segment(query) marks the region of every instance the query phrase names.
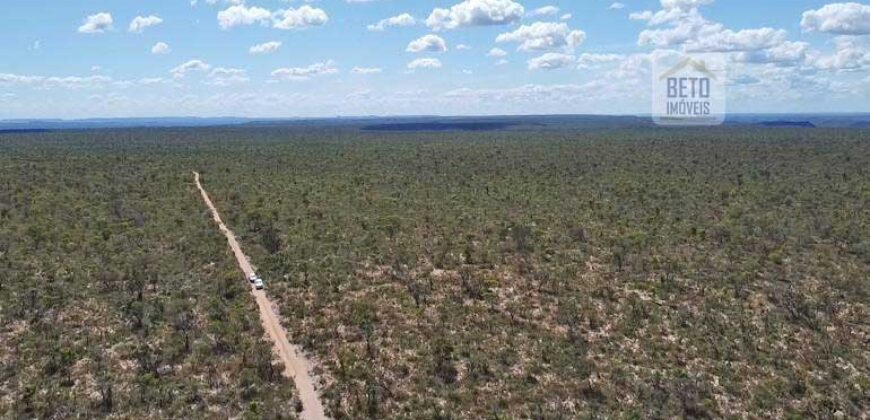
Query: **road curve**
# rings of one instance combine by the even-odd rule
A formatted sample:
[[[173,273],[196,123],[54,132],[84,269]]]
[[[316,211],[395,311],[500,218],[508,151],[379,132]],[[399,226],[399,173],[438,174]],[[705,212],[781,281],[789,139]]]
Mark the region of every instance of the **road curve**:
[[[284,375],[293,379],[304,409],[299,416],[304,420],[316,420],[327,419],[322,404],[314,387],[312,379],[309,373],[311,364],[304,356],[300,349],[288,341],[286,332],[280,323],[273,309],[272,303],[268,298],[263,290],[256,290],[251,284],[251,291],[258,305],[262,326],[267,332],[274,344],[274,350],[285,366]],[[196,185],[200,192],[204,201],[211,212],[214,220],[226,237],[231,248],[246,278],[254,272],[247,258],[242,251],[233,232],[226,227],[210,198],[200,181],[200,176],[198,172],[193,172]]]

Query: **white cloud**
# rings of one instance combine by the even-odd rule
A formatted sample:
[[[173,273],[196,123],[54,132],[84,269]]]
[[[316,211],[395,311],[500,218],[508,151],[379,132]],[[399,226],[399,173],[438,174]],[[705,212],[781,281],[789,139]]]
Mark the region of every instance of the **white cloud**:
[[[421,52],[443,52],[447,51],[447,45],[443,38],[432,34],[428,34],[420,38],[410,42],[406,50],[408,52],[420,53]]]
[[[456,46],[456,50],[470,50],[473,48],[465,44],[459,44]]]
[[[226,86],[235,84],[248,82],[250,80],[247,75],[247,71],[242,69],[217,67],[209,73],[206,83],[207,84],[218,86]]]
[[[127,83],[123,82],[117,82],[107,76],[95,75],[83,77],[77,76],[43,76],[0,73],[0,86],[17,85],[27,86],[39,89],[97,89],[109,87],[113,85],[123,85]]]
[[[574,64],[575,58],[573,55],[560,53],[547,53],[538,57],[528,60],[528,68],[531,70],[550,70],[568,67]]]
[[[647,78],[651,70],[651,54],[639,53],[641,54],[632,54],[625,57],[619,63],[617,69],[607,73],[607,77],[619,80],[632,80],[636,81]]]
[[[254,45],[249,48],[249,54],[269,54],[274,52],[278,50],[281,46],[283,42],[275,41],[271,41],[260,44]]]
[[[856,71],[865,69],[870,67],[870,41],[866,37],[840,36],[835,39],[835,48],[834,53],[825,55],[816,53],[812,54],[807,53],[807,60],[810,64],[819,69],[840,72]]]
[[[505,25],[515,22],[522,18],[525,11],[522,5],[511,0],[466,0],[454,5],[449,9],[439,8],[434,9],[426,21],[427,26],[436,30],[445,29],[453,29],[461,27],[476,26]]]
[[[560,18],[561,21],[567,21],[572,19],[573,15],[570,13],[565,13],[567,14],[563,14]]]
[[[649,25],[658,25],[666,23],[675,22],[686,19],[691,19],[695,20],[702,19],[698,10],[701,5],[711,4],[714,0],[661,0],[662,9],[656,12],[649,11],[633,12],[628,17],[633,20],[647,20]]]
[[[314,76],[339,73],[333,60],[327,60],[329,61],[315,63],[305,67],[280,68],[273,71],[271,74],[272,78],[283,80],[306,80]]]
[[[210,65],[198,59],[194,59],[186,62],[170,70],[170,72],[175,79],[180,79],[186,76],[188,72],[199,71],[208,71],[211,67]]]
[[[629,19],[634,20],[643,20],[647,21],[652,19],[654,15],[655,14],[651,11],[647,10],[639,12],[633,12],[629,14]]]
[[[625,8],[625,5],[622,3],[618,2],[614,2],[607,8],[610,10],[617,10]]]
[[[404,27],[416,25],[416,21],[414,17],[407,13],[402,13],[402,14],[383,19],[375,24],[371,24],[366,27],[370,31],[383,31],[390,27]]]
[[[606,54],[584,53],[578,56],[576,61],[578,69],[592,68],[598,66],[622,61],[626,57],[620,54]]]
[[[806,57],[809,45],[804,42],[796,42],[786,41],[780,44],[764,50],[741,52],[735,55],[734,59],[741,62],[762,64],[763,63],[774,63],[780,65],[789,65],[798,64],[804,61]]]
[[[144,16],[138,16],[133,19],[129,24],[128,31],[134,33],[142,33],[145,29],[149,27],[154,26],[161,24],[163,20],[157,16],[151,15],[146,17]]]
[[[151,49],[151,53],[156,55],[159,54],[167,54],[171,52],[169,45],[163,42],[159,42],[153,45]]]
[[[688,41],[684,46],[687,51],[694,52],[720,52],[753,51],[774,47],[786,42],[787,34],[785,30],[769,28],[743,29],[736,31],[725,28],[721,25],[715,24],[704,29],[698,38]]]
[[[407,69],[438,69],[442,67],[442,64],[440,60],[433,58],[422,58],[411,61],[407,65]]]
[[[828,4],[817,10],[810,10],[803,13],[801,22],[801,26],[804,31],[814,31],[845,35],[859,35],[870,34],[870,5],[848,2],[850,3],[836,3]]]
[[[672,24],[671,28],[643,30],[639,35],[638,44],[642,46],[652,46],[658,48],[667,48],[681,46],[685,51],[696,52],[732,52],[760,50],[773,47],[786,41],[787,35],[786,31],[769,28],[745,29],[737,31],[726,28],[721,24],[704,20],[699,16],[680,20]]]
[[[504,57],[508,55],[509,54],[505,51],[499,48],[493,48],[485,55],[488,57]]]
[[[142,78],[137,81],[138,84],[147,86],[148,85],[152,85],[164,83],[166,82],[166,79],[160,78]]]
[[[664,10],[682,9],[683,10],[696,9],[703,5],[707,5],[712,4],[715,0],[660,0],[661,5]]]
[[[585,31],[577,30],[572,30],[564,23],[540,22],[536,22],[530,25],[524,25],[520,27],[512,32],[500,34],[496,39],[497,43],[510,42],[520,43],[519,50],[524,51],[541,51],[564,47],[564,48],[571,49],[582,44],[586,37]]]
[[[217,16],[218,22],[222,29],[228,29],[236,26],[257,24],[266,25],[271,23],[274,28],[287,30],[296,29],[304,29],[311,26],[319,26],[325,24],[328,20],[328,16],[324,10],[306,5],[296,8],[290,8],[273,12],[261,7],[247,6],[241,2],[219,12]]]
[[[355,67],[351,69],[351,73],[356,74],[374,74],[381,73],[383,69],[379,68],[378,68],[356,67]]]
[[[649,26],[668,25],[664,27],[642,30],[638,37],[638,45],[660,48],[674,48],[679,47],[688,52],[740,52],[764,50],[775,47],[787,41],[787,31],[766,27],[761,28],[732,30],[719,23],[706,20],[698,10],[699,6],[712,3],[712,0],[662,0],[662,9],[655,13],[648,11],[629,15],[631,19],[646,20]]]
[[[248,7],[244,5],[233,5],[224,10],[220,11],[217,15],[218,22],[221,28],[225,30],[237,26],[254,24],[258,23],[262,24],[266,24],[272,20],[272,13],[266,9],[258,7]]]
[[[314,8],[308,5],[304,5],[296,9],[292,8],[276,12],[276,16],[274,26],[275,28],[288,30],[293,29],[304,29],[311,26],[320,26],[324,24],[328,21],[328,16],[324,10],[318,8]]]
[[[84,23],[78,27],[78,33],[102,33],[108,30],[111,30],[113,25],[113,19],[111,14],[106,12],[103,12],[91,15],[84,19]]]
[[[528,14],[529,17],[550,16],[554,16],[558,14],[560,10],[558,7],[550,5],[535,9]]]
[[[231,5],[237,5],[244,4],[244,0],[205,0],[205,3],[209,5],[214,5],[220,2],[225,3]],[[198,0],[191,0],[190,2],[191,6],[195,6],[198,2]]]

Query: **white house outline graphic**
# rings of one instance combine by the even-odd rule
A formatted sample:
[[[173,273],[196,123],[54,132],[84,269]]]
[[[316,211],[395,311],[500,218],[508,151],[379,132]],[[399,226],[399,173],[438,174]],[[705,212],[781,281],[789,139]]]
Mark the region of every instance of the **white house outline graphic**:
[[[659,80],[663,80],[674,75],[686,67],[691,65],[694,70],[707,76],[714,80],[718,80],[715,74],[707,68],[705,60],[696,60],[690,57],[688,57],[678,63],[659,77]]]

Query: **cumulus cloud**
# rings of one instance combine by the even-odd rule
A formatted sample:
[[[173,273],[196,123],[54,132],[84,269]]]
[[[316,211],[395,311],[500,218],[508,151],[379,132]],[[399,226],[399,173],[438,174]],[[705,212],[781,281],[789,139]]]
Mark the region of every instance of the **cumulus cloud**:
[[[456,46],[456,50],[470,50],[473,48],[465,44],[459,44]]]
[[[253,45],[249,49],[249,54],[269,54],[274,52],[278,50],[282,46],[282,42],[276,41],[271,41],[260,44]]]
[[[272,14],[269,10],[259,7],[249,7],[241,4],[228,7],[228,8],[217,13],[217,19],[221,28],[225,30],[237,26],[254,24],[258,23],[263,24],[268,24],[272,18]]]
[[[764,64],[771,63],[781,65],[789,65],[798,64],[804,61],[807,55],[809,44],[802,42],[797,42],[785,41],[780,44],[767,49],[762,50],[741,52],[735,55],[735,61],[750,63]]]
[[[575,58],[573,55],[561,53],[547,53],[528,61],[528,68],[531,70],[552,70],[572,66],[575,62]]]
[[[379,68],[359,67],[355,67],[351,69],[351,73],[354,74],[374,74],[381,73],[383,69]]]
[[[631,14],[630,18],[638,20],[646,20],[649,26],[660,26],[656,28],[642,30],[638,37],[638,45],[660,48],[680,48],[685,52],[738,53],[766,50],[780,46],[787,41],[787,34],[785,30],[767,27],[735,30],[726,27],[722,24],[705,19],[698,10],[700,6],[712,3],[712,0],[661,0],[662,9],[654,13],[650,11]],[[779,54],[783,51],[774,51],[770,54]],[[757,53],[754,58],[761,58]]]
[[[416,19],[408,13],[402,13],[402,14],[383,19],[374,24],[367,25],[367,29],[370,31],[383,31],[390,27],[404,27],[416,25]]]
[[[159,42],[153,45],[151,49],[151,53],[156,55],[163,54],[167,54],[171,52],[169,45],[163,42]]]
[[[416,53],[425,52],[443,52],[447,51],[447,45],[443,38],[436,35],[429,34],[410,42],[406,49],[407,52],[412,52]]]
[[[127,82],[117,82],[107,76],[95,75],[83,77],[77,76],[43,76],[0,73],[0,86],[17,85],[28,86],[39,89],[54,89],[58,88],[69,89],[90,89],[103,88],[115,85],[123,85]]]
[[[691,9],[695,9],[703,5],[707,5],[712,4],[715,0],[660,0],[661,5],[664,10],[682,9],[685,10]]]
[[[616,69],[607,73],[608,78],[626,81],[632,80],[636,81],[647,78],[651,69],[651,54],[640,53],[638,54],[632,54],[625,56],[619,61]],[[582,65],[582,60],[577,64]]]
[[[622,61],[625,57],[620,54],[607,54],[587,53],[583,53],[577,57],[576,61],[578,69],[592,68],[598,66]]]
[[[433,58],[422,58],[411,61],[407,64],[407,68],[412,70],[417,69],[438,69],[442,67],[442,64],[440,60]]]
[[[205,0],[205,3],[209,5],[214,5],[220,2],[232,5],[235,5],[244,4],[244,0]],[[198,4],[198,0],[190,0],[190,2],[191,6],[195,6]]]
[[[101,12],[87,17],[81,26],[79,26],[77,31],[80,33],[87,33],[91,34],[102,33],[108,30],[111,30],[113,25],[113,19],[111,14],[106,12]]]
[[[787,31],[780,29],[774,29],[769,27],[753,29],[743,29],[735,31],[718,24],[705,26],[702,30],[702,34],[697,38],[685,43],[685,50],[692,52],[721,52],[754,51],[778,46],[787,40]]]
[[[206,83],[207,84],[218,86],[226,86],[240,83],[244,83],[249,81],[246,70],[234,68],[227,68],[219,67],[212,70],[209,74]]]
[[[161,24],[163,20],[157,16],[153,15],[148,16],[138,16],[133,19],[129,24],[128,31],[132,33],[142,33],[145,29],[149,27],[154,26]]]
[[[509,54],[505,51],[499,48],[493,48],[485,55],[488,57],[504,57],[508,55]]]
[[[198,59],[193,59],[195,60],[190,60],[170,70],[170,72],[175,79],[180,79],[185,77],[188,73],[193,72],[203,72],[208,70],[212,67],[210,65]]]
[[[292,8],[276,12],[276,16],[274,26],[275,28],[288,30],[295,29],[304,29],[311,26],[320,26],[324,24],[328,21],[328,16],[324,10],[306,5],[294,9]]]
[[[524,51],[542,51],[557,48],[564,48],[571,49],[582,44],[586,37],[585,31],[577,30],[572,30],[564,23],[542,22],[536,22],[530,25],[523,25],[514,31],[498,35],[496,42],[500,43],[509,42],[520,43],[519,50]]]
[[[328,22],[328,16],[324,10],[306,5],[296,8],[290,8],[273,12],[261,7],[247,6],[243,3],[239,2],[219,12],[217,16],[218,22],[222,29],[228,29],[236,26],[257,24],[266,25],[271,23],[274,28],[287,30],[296,29],[304,29],[311,26],[320,26]]]
[[[558,7],[550,5],[535,9],[528,14],[529,17],[550,16],[554,16],[558,14],[560,10]]]
[[[870,67],[870,41],[866,37],[844,36],[840,36],[835,39],[835,50],[830,54],[820,54],[816,53],[811,55],[807,52],[807,61],[814,67],[819,69],[840,72],[847,72],[863,70]]]
[[[441,8],[434,9],[426,21],[427,26],[435,30],[474,26],[506,25],[520,20],[525,12],[523,6],[511,0],[466,0],[447,9]]]
[[[168,82],[166,81],[168,80],[161,78],[142,78],[137,81],[138,84],[145,86],[154,85],[164,83]]]
[[[281,80],[306,80],[315,76],[339,73],[333,60],[326,60],[328,61],[315,63],[305,67],[280,68],[275,70],[270,74],[273,78]]]
[[[700,14],[698,11],[699,6],[712,4],[714,0],[661,0],[662,9],[656,12],[648,11],[635,12],[630,14],[629,18],[633,20],[647,20],[649,25],[658,25],[666,23],[679,21],[683,19],[694,18],[700,18]]]
[[[836,3],[828,4],[817,10],[810,10],[803,13],[801,22],[801,26],[804,31],[814,31],[845,35],[861,35],[870,34],[870,5],[848,2],[850,3]]]
[[[625,8],[625,5],[622,3],[618,2],[614,2],[607,8],[610,10],[619,10]]]
[[[647,10],[639,12],[633,12],[629,14],[629,19],[634,20],[642,20],[647,21],[651,20],[654,15],[655,14],[651,11]]]
[[[776,46],[787,40],[787,31],[770,28],[744,29],[736,31],[727,28],[721,24],[705,20],[699,16],[676,21],[672,27],[659,29],[648,29],[641,32],[638,39],[638,44],[642,46],[650,46],[661,48],[682,47],[685,51],[694,52],[734,52],[759,50]]]

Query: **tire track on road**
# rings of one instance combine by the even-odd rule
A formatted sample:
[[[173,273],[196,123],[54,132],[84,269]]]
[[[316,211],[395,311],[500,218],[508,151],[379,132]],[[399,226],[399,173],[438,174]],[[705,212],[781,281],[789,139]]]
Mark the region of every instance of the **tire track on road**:
[[[321,402],[315,389],[309,372],[311,364],[303,354],[298,346],[291,344],[287,338],[288,334],[281,325],[278,317],[274,312],[272,303],[266,295],[264,290],[257,290],[251,285],[251,291],[258,305],[262,325],[274,344],[274,350],[285,366],[284,375],[293,379],[303,407],[300,417],[304,420],[316,420],[327,419]],[[247,281],[248,276],[254,273],[249,261],[242,251],[234,233],[224,224],[218,211],[200,181],[200,173],[193,171],[194,179],[204,201],[211,212],[214,220],[226,237],[229,244]]]

